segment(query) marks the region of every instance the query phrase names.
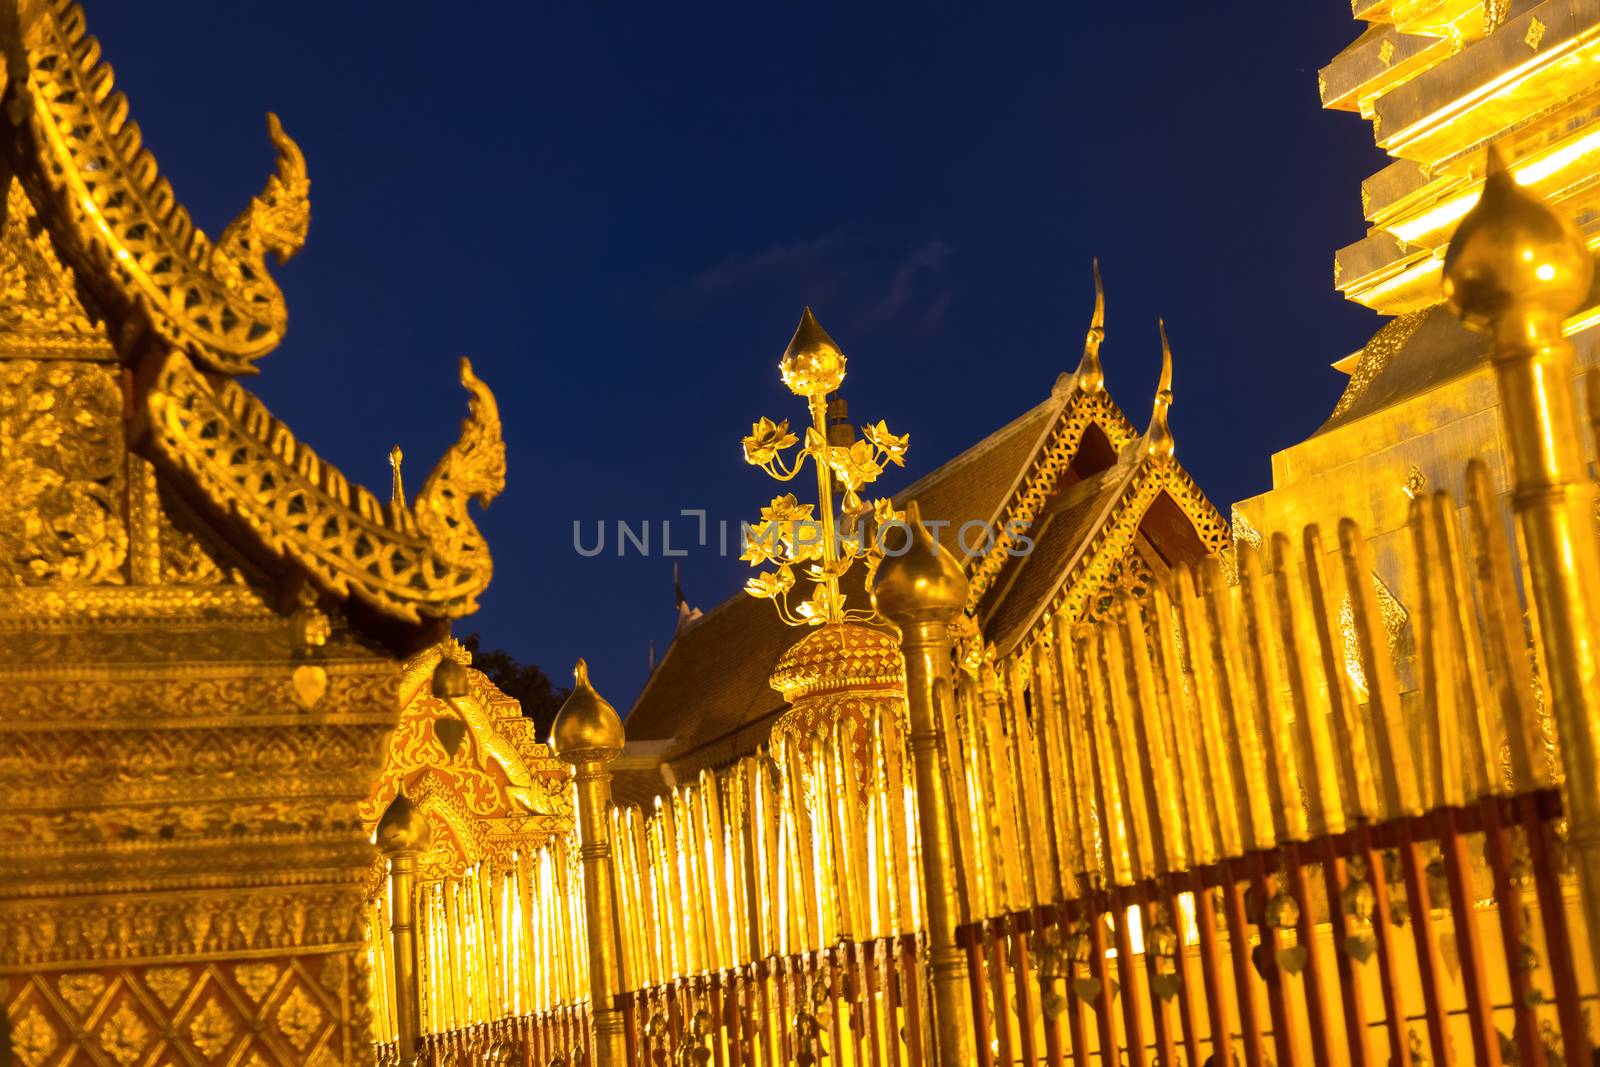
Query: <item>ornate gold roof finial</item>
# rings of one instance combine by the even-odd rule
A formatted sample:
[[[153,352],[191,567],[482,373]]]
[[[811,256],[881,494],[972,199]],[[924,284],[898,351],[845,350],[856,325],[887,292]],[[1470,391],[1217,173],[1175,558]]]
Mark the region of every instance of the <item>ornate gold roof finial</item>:
[[[1172,384],[1172,353],[1163,320],[1158,319],[1162,350],[1162,366],[1155,396],[1151,420],[1144,438],[1144,447],[1146,454],[1152,457],[1169,458],[1175,454],[1175,443],[1168,421],[1168,413],[1173,399]]]
[[[1076,386],[1083,392],[1094,393],[1103,391],[1105,382],[1103,369],[1100,359],[1100,349],[1104,339],[1105,304],[1103,284],[1096,256],[1093,262],[1093,270],[1095,289],[1095,303],[1082,357],[1075,375]]]
[[[1593,276],[1593,261],[1583,236],[1567,218],[1518,185],[1497,148],[1490,145],[1486,181],[1480,200],[1461,222],[1450,243],[1444,265],[1444,294],[1454,310],[1471,328],[1488,333],[1497,321],[1520,331],[1526,324],[1538,324],[1559,334],[1562,321],[1584,304]]]
[[[559,710],[551,729],[551,747],[559,758],[568,763],[579,763],[611,760],[622,751],[625,741],[625,732],[620,718],[613,706],[597,693],[590,682],[586,660],[579,658],[574,667],[574,688]]]
[[[884,422],[861,427],[862,437],[846,443],[830,443],[826,397],[838,389],[845,375],[846,357],[807,307],[779,365],[782,379],[792,392],[807,399],[812,422],[792,463],[781,454],[799,441],[786,420],[759,419],[743,442],[745,460],[783,483],[797,477],[809,457],[817,470],[818,504],[800,503],[793,492],[774,498],[761,514],[761,521],[745,528],[742,559],[757,567],[770,563],[776,567],[749,579],[745,590],[752,596],[773,600],[783,620],[790,625],[812,625],[874,619],[872,610],[846,609],[838,581],[858,559],[865,561],[869,583],[883,553],[863,527],[868,515],[879,526],[899,516],[887,498],[864,502],[858,492],[878,478],[888,464],[903,465],[909,437],[891,433]],[[796,579],[794,568],[801,567],[814,588],[808,599],[791,610],[787,599]],[[844,489],[840,512],[847,531],[835,532],[834,480]]]
[[[403,459],[403,452],[397,443],[391,449],[389,453],[389,460],[392,472],[391,497],[391,504],[396,510],[405,509],[406,501],[402,476],[401,466]]]

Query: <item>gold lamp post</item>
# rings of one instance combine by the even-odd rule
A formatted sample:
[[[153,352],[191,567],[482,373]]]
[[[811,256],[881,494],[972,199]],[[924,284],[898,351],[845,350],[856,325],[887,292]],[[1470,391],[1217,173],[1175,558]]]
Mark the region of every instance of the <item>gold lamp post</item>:
[[[376,844],[388,859],[391,884],[391,934],[393,943],[395,1012],[397,1027],[397,1052],[401,1067],[411,1067],[416,1061],[416,1046],[420,1030],[418,984],[419,971],[415,925],[415,882],[417,858],[431,845],[431,833],[425,817],[405,793],[403,785],[381,816],[376,828]]]
[[[856,752],[870,751],[870,745],[855,745],[874,717],[888,716],[893,738],[903,716],[902,675],[896,643],[871,605],[849,606],[840,581],[860,562],[868,585],[883,555],[868,527],[899,519],[889,499],[864,500],[860,494],[891,465],[903,465],[909,438],[893,434],[883,421],[862,427],[858,439],[846,427],[828,426],[829,394],[837,392],[845,376],[846,358],[807,307],[780,363],[781,378],[792,392],[806,400],[811,422],[792,461],[783,454],[800,441],[786,420],[759,419],[743,442],[745,460],[783,483],[797,478],[809,459],[816,473],[817,503],[801,503],[794,492],[775,497],[756,523],[745,528],[742,558],[755,567],[771,567],[747,581],[746,590],[752,596],[772,600],[786,624],[815,628],[783,654],[768,680],[790,706],[772,729],[773,753],[783,760],[791,749],[803,758],[837,721]],[[791,595],[802,577],[811,591],[793,605]],[[858,759],[857,774],[863,783],[870,778],[870,769]],[[835,497],[842,492],[837,507],[845,529],[836,527]]]
[[[1575,369],[1572,345],[1563,336],[1563,321],[1586,301],[1594,266],[1583,237],[1570,222],[1516,183],[1496,150],[1490,149],[1487,180],[1480,201],[1457,229],[1446,255],[1444,289],[1453,310],[1471,327],[1490,335],[1504,430],[1514,482],[1512,505],[1523,536],[1563,764],[1571,853],[1578,870],[1593,958],[1600,959],[1600,646],[1600,540],[1595,527],[1595,487],[1587,472],[1573,386]]]
[[[955,932],[960,910],[956,883],[957,861],[941,761],[943,721],[951,712],[953,692],[951,624],[962,615],[969,585],[959,562],[935,540],[922,522],[916,501],[906,509],[909,541],[899,553],[891,552],[879,568],[872,594],[877,610],[899,627],[905,664],[910,746],[914,765],[922,864],[927,896],[926,908],[938,1059],[940,1067],[961,1067],[976,1062],[973,1023],[968,1000],[968,976],[965,956],[956,943]]]
[[[610,773],[606,766],[622,752],[626,736],[618,713],[590,684],[586,662],[580,658],[574,668],[575,689],[560,708],[552,728],[551,743],[557,757],[574,766],[582,841],[580,851],[588,934],[591,1009],[597,1067],[624,1067],[626,1060],[625,1025],[622,1012],[615,1007],[615,996],[621,992],[620,956],[609,827],[611,800]]]
[[[865,563],[869,580],[883,555],[871,538],[862,535],[860,525],[869,515],[880,524],[899,517],[888,500],[863,501],[859,491],[876,481],[888,464],[903,466],[909,437],[892,435],[883,421],[862,428],[863,437],[845,445],[828,441],[827,395],[838,390],[845,376],[846,358],[807,307],[779,365],[782,379],[794,394],[806,398],[811,419],[802,447],[791,463],[782,454],[800,440],[789,428],[788,420],[759,419],[743,442],[745,460],[783,483],[795,479],[810,459],[816,472],[818,504],[800,503],[793,492],[774,498],[755,525],[746,527],[742,558],[753,566],[775,565],[747,582],[746,591],[753,596],[773,600],[786,623],[811,626],[872,621],[878,616],[872,609],[846,608],[839,580],[858,560]],[[809,598],[792,608],[789,599],[796,582],[795,568],[802,568],[813,589]],[[834,519],[835,480],[843,491],[840,514],[852,530],[841,536]]]

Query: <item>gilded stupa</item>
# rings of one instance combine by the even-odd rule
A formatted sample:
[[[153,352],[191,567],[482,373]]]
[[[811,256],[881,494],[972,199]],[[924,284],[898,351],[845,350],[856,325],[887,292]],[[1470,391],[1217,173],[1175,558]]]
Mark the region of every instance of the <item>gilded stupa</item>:
[[[1333,256],[1333,280],[1343,295],[1385,317],[1365,347],[1333,364],[1350,377],[1326,421],[1305,439],[1272,456],[1272,490],[1237,504],[1232,517],[1236,538],[1259,544],[1261,536],[1346,514],[1366,529],[1376,559],[1375,581],[1394,645],[1405,656],[1407,605],[1391,591],[1411,582],[1406,518],[1412,499],[1442,488],[1464,501],[1466,460],[1483,456],[1497,492],[1506,493],[1510,483],[1487,338],[1466,329],[1444,304],[1441,284],[1446,247],[1457,225],[1477,202],[1485,180],[1487,145],[1497,147],[1516,182],[1576,221],[1593,250],[1600,238],[1600,84],[1592,74],[1600,54],[1600,4],[1566,0],[1354,0],[1352,13],[1365,25],[1355,40],[1318,73],[1323,106],[1361,115],[1393,162],[1362,182],[1359,197],[1368,232]],[[1565,325],[1582,371],[1600,359],[1600,295],[1592,292]]]

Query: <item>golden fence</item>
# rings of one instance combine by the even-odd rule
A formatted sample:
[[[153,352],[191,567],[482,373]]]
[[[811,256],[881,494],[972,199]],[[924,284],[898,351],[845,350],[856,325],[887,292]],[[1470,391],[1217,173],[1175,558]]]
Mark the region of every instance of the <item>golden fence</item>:
[[[1584,921],[1561,862],[1560,824],[1528,632],[1502,516],[1482,463],[1471,464],[1466,518],[1445,493],[1413,501],[1409,525],[1420,586],[1408,593],[1421,691],[1403,700],[1374,588],[1372,557],[1353,522],[1341,522],[1331,555],[1313,526],[1298,545],[1276,536],[1262,553],[1241,545],[1236,587],[1215,562],[1157,585],[1143,602],[1121,592],[1097,627],[1060,627],[1022,656],[985,667],[961,687],[949,763],[960,853],[976,1044],[981,1064],[1126,1062],[1279,1064],[1510,1062],[1588,1062],[1592,967],[1582,988],[1572,924]]]
[[[719,775],[703,771],[696,785],[680,789],[647,817],[637,806],[612,811],[626,1025],[631,1062],[649,1064],[657,1054],[700,1049],[722,1064],[817,1062],[825,1046],[841,1062],[919,1062],[923,1005],[914,940],[922,916],[920,872],[915,859],[916,817],[904,743],[889,717],[881,717],[871,730],[870,751],[858,757],[837,723],[803,753],[793,748],[781,762],[758,753]]]
[[[415,898],[418,965],[419,1054],[429,1063],[507,1062],[546,1065],[559,1057],[574,1064],[589,1054],[588,958],[582,882],[567,841],[558,839],[534,850],[513,854],[506,863],[482,862],[456,876],[421,883]],[[391,929],[393,893],[381,890],[368,905],[367,947],[374,976],[374,1024],[380,1064],[398,1064],[394,947],[385,934]]]
[[[1561,323],[1589,292],[1590,258],[1581,236],[1518,188],[1494,160],[1481,204],[1463,222],[1446,269],[1462,314],[1497,331],[1494,356],[1512,472],[1516,544],[1483,463],[1468,466],[1464,507],[1441,492],[1412,501],[1410,587],[1396,591],[1410,610],[1406,691],[1378,600],[1372,554],[1353,521],[1237,549],[1236,576],[1214,561],[1102,599],[1089,622],[1053,622],[1018,656],[955,656],[949,626],[967,598],[963,572],[909,511],[913,544],[878,570],[874,602],[902,634],[907,720],[879,713],[861,728],[834,723],[774,758],[759,754],[678,790],[649,813],[611,806],[605,764],[622,749],[622,726],[583,673],[555,728],[554,747],[575,768],[580,840],[508,880],[501,874],[421,894],[422,1061],[696,1066],[1103,1065],[1572,1065],[1590,1062],[1600,924],[1600,543]],[[411,895],[404,853],[418,837],[398,818],[388,832],[398,901]],[[427,991],[441,974],[473,996],[441,1009]]]

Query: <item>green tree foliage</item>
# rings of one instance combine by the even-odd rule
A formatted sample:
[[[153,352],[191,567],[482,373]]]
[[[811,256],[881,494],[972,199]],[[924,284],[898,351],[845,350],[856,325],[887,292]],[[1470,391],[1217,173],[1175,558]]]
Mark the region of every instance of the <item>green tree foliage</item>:
[[[523,715],[535,721],[538,737],[542,740],[548,737],[557,712],[570,692],[568,688],[556,688],[542,669],[533,664],[524,664],[503,649],[482,650],[480,636],[475,632],[464,637],[461,643],[473,657],[473,666],[484,673],[503,692],[519,701]]]

